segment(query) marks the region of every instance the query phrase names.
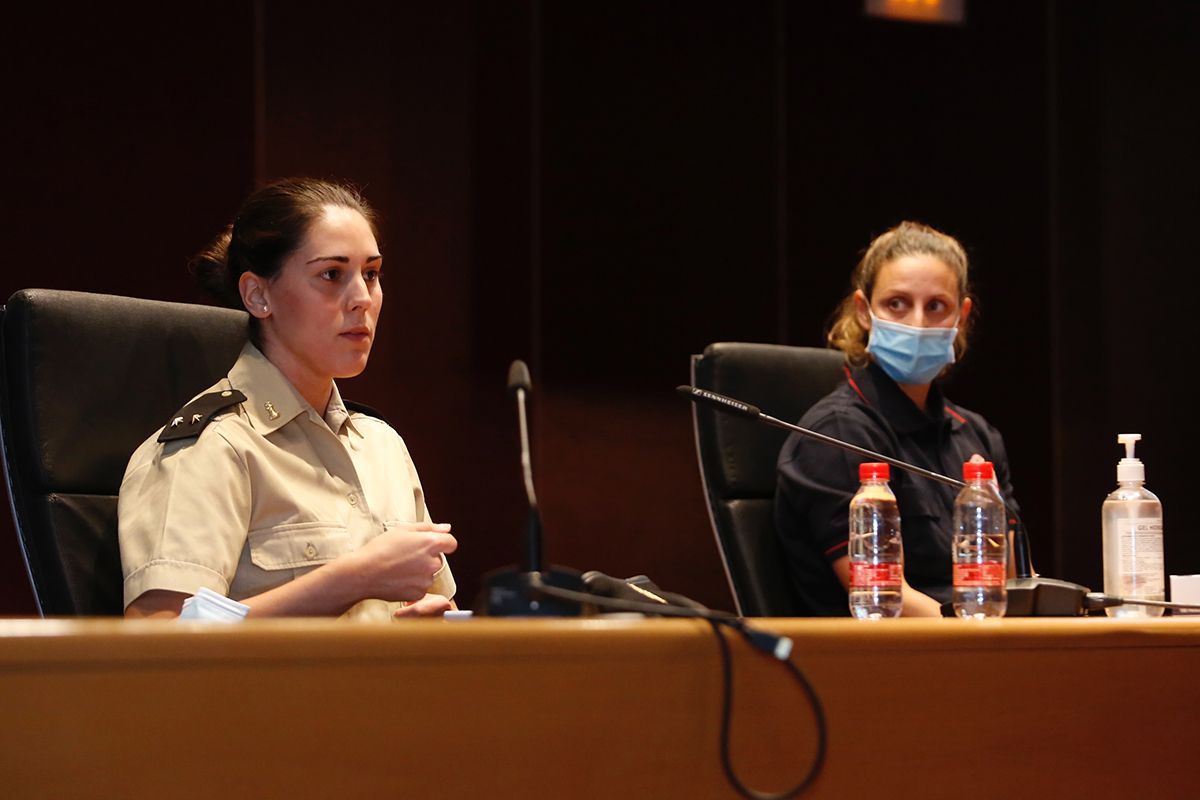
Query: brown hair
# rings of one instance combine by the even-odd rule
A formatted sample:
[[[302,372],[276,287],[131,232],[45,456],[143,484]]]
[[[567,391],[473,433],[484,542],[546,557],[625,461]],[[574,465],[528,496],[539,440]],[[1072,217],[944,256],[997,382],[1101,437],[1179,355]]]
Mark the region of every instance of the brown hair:
[[[929,226],[916,222],[904,221],[874,239],[866,250],[852,274],[850,291],[835,310],[832,323],[827,334],[827,345],[844,352],[849,363],[856,366],[864,366],[868,361],[867,346],[869,331],[860,325],[854,300],[856,291],[860,290],[870,300],[876,279],[882,266],[904,256],[927,255],[939,259],[953,270],[957,278],[960,302],[969,296],[968,259],[962,246],[956,239]],[[954,346],[956,358],[961,358],[967,350],[967,320],[960,320]]]
[[[239,278],[247,271],[269,280],[279,272],[288,256],[300,247],[313,223],[320,218],[328,206],[343,207],[357,211],[365,218],[378,240],[374,213],[356,189],[348,185],[310,178],[288,178],[268,184],[250,195],[243,203],[233,221],[212,243],[189,261],[189,270],[203,288],[224,305],[238,309],[244,308],[239,288]],[[251,316],[252,326],[258,321]],[[252,333],[257,335],[257,329],[252,327]]]

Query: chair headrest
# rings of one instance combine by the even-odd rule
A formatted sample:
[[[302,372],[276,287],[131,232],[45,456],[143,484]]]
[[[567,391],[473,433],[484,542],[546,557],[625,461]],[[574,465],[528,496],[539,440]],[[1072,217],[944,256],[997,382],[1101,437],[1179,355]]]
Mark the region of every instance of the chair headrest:
[[[702,355],[693,358],[693,378],[696,385],[757,406],[765,413],[788,422],[797,422],[812,404],[834,389],[843,379],[844,354],[836,350],[754,343],[724,342],[709,345]],[[775,493],[777,456],[788,434],[785,430],[697,406],[696,419],[700,442],[716,441],[720,458],[703,460],[713,467],[705,467],[709,489],[724,498],[770,497]]]
[[[174,410],[224,375],[237,357],[248,335],[248,314],[231,309],[77,292],[33,289],[16,292],[5,305],[3,323],[5,430],[11,459],[21,459],[27,490],[116,495],[129,456]]]

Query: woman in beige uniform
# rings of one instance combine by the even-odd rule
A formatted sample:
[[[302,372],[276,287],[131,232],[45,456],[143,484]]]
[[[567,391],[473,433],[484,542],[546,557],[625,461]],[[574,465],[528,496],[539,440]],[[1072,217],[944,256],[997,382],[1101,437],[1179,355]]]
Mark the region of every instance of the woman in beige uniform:
[[[382,265],[371,209],[353,189],[323,181],[296,179],[271,184],[250,196],[226,231],[191,266],[199,281],[225,303],[250,313],[251,338],[225,378],[182,409],[132,455],[119,495],[119,533],[127,617],[175,617],[185,599],[203,586],[249,605],[251,616],[346,616],[365,619],[439,614],[452,607],[455,584],[444,556],[457,547],[448,525],[432,523],[414,465],[400,436],[380,418],[346,411],[334,379],[357,376],[366,367],[382,304]]]

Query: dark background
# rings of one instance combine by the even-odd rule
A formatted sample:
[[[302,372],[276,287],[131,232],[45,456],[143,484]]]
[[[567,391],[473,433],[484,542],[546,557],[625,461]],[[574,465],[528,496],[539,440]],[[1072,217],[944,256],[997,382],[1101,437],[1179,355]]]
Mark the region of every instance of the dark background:
[[[1164,500],[1168,573],[1200,573],[1200,540],[1186,519],[1195,425],[1185,355],[1192,342],[1198,187],[1200,4],[1189,0],[968,2],[965,26],[928,26],[866,18],[858,2],[613,2],[225,2],[179,5],[124,3],[99,10],[8,8],[0,67],[4,106],[0,140],[9,181],[0,228],[5,238],[0,297],[26,287],[53,287],[203,303],[183,264],[229,220],[242,198],[263,180],[301,173],[356,182],[382,214],[387,304],[370,369],[342,392],[383,410],[409,442],[436,519],[453,522],[462,549],[453,559],[464,605],[473,601],[483,572],[515,561],[524,518],[514,405],[503,389],[509,361],[523,357],[533,370],[534,467],[550,562],[622,575],[641,573],[716,608],[732,608],[699,487],[689,409],[671,390],[688,379],[688,357],[717,339],[816,345],[861,250],[875,234],[908,217],[956,234],[972,256],[979,316],[972,350],[953,376],[947,392],[1004,430],[1039,572],[1101,587],[1099,505],[1115,484],[1116,433],[1140,431],[1149,487]],[[0,524],[0,615],[34,611],[8,516]]]

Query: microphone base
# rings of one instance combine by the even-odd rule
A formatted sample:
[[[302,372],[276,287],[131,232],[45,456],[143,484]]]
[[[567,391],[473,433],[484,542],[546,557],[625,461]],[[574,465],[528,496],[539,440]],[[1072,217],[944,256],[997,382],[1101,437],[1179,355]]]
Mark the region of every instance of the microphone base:
[[[1006,582],[1007,603],[1004,617],[1070,617],[1083,616],[1087,614],[1084,604],[1085,598],[1090,591],[1087,587],[1067,581],[1044,577],[1011,578]],[[941,606],[942,617],[955,617],[952,602],[945,602]]]
[[[542,584],[581,593],[590,592],[579,572],[569,568],[552,566],[545,570],[537,572],[522,571],[514,567],[498,569],[485,574],[483,578],[483,588],[476,602],[474,612],[481,616],[506,617],[513,616],[556,617],[590,616],[594,610],[591,605],[554,597],[536,588],[535,576]]]
[[[1007,604],[1006,617],[1035,617],[1050,616],[1069,617],[1086,615],[1084,600],[1090,589],[1081,585],[1067,581],[1036,576],[1024,578],[1012,578],[1007,581]]]

